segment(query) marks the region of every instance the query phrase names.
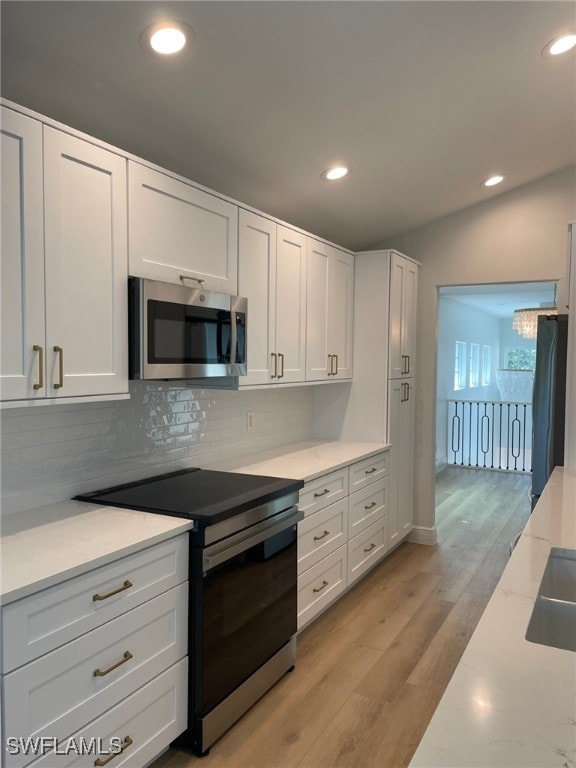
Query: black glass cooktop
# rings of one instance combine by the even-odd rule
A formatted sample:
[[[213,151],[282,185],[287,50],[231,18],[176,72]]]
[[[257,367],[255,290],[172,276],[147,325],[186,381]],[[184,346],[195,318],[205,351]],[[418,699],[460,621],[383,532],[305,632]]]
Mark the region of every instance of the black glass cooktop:
[[[76,499],[99,504],[128,508],[176,516],[199,521],[206,525],[210,525],[259,505],[273,500],[303,487],[303,481],[282,478],[191,468],[152,477],[147,479],[76,496]]]

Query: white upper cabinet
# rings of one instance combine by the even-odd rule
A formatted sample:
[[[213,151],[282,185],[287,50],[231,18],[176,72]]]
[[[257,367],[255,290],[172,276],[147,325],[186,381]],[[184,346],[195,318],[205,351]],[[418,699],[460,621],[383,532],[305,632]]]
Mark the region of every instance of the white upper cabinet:
[[[248,299],[247,327],[247,375],[239,378],[240,385],[250,385],[267,384],[271,382],[270,376],[273,372],[272,355],[275,351],[276,305],[276,249],[277,227],[276,222],[240,208],[239,215],[239,294]]]
[[[180,180],[135,162],[129,161],[129,271],[131,275],[180,284],[184,277],[191,286],[201,281],[204,288],[234,295],[238,293],[237,256],[238,234],[238,210],[237,206]]]
[[[316,380],[346,379],[352,377],[353,302],[354,282],[354,256],[324,243],[308,238],[307,290],[307,329],[306,380]]]
[[[1,396],[3,400],[13,400],[46,397],[44,362],[45,349],[44,300],[44,249],[43,226],[42,151],[42,126],[40,122],[3,107],[1,111],[1,286],[1,315],[0,376]]]
[[[300,232],[278,225],[277,230],[276,302],[276,338],[272,377],[273,381],[280,383],[305,382],[306,334],[306,282],[307,236]]]
[[[412,260],[396,252],[391,252],[390,271],[389,316],[389,378],[398,378],[413,377],[415,373],[415,347],[418,264]]]
[[[125,394],[128,390],[127,349],[127,301],[126,160],[120,156],[3,107],[2,124],[2,401]]]
[[[127,261],[126,160],[120,156],[68,134],[44,126],[46,303],[46,321],[48,396],[98,395],[127,392]]]
[[[305,381],[306,329],[306,235],[276,223],[264,217],[241,209],[239,217],[239,293],[248,298],[247,375],[240,378],[239,385],[280,384]]]

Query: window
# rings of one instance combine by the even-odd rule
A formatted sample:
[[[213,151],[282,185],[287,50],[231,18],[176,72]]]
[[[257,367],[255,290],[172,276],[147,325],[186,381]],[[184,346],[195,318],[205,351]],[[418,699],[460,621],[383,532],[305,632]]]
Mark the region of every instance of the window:
[[[505,355],[504,368],[512,370],[534,370],[536,362],[536,349],[516,348],[505,348]]]
[[[471,343],[470,346],[469,371],[469,387],[478,387],[480,382],[480,345],[476,343]]]
[[[490,385],[491,381],[491,345],[483,345],[482,350],[482,369],[481,382],[482,386],[486,386]]]
[[[466,386],[466,360],[467,346],[465,342],[455,341],[455,348],[454,379],[454,390],[464,389]]]

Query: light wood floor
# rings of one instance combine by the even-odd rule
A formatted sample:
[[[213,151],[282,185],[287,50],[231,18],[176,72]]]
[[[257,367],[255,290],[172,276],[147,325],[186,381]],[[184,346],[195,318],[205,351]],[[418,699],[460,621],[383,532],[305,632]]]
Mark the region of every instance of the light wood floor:
[[[399,768],[407,766],[508,559],[510,542],[528,520],[530,476],[450,467],[439,474],[436,495],[438,545],[433,547],[404,543],[343,598],[299,636],[297,668],[283,679],[213,746],[209,756],[201,759],[182,751],[168,750],[152,768]]]

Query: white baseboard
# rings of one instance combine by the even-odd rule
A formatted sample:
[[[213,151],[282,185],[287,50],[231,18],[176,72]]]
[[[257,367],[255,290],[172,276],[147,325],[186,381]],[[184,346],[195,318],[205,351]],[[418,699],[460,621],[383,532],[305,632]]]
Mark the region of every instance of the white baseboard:
[[[435,526],[431,527],[427,527],[415,526],[407,538],[407,540],[413,543],[428,545],[432,546],[437,543],[437,531]]]

